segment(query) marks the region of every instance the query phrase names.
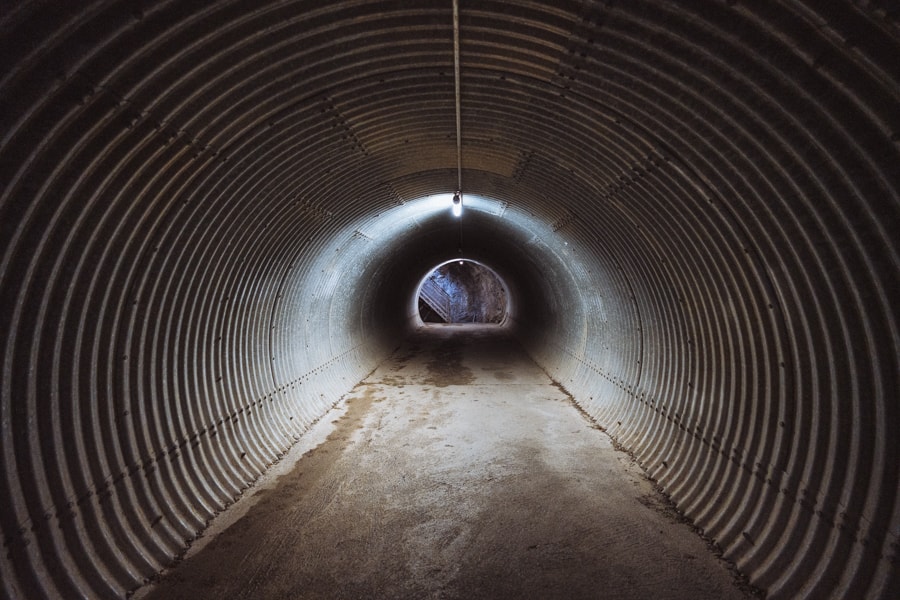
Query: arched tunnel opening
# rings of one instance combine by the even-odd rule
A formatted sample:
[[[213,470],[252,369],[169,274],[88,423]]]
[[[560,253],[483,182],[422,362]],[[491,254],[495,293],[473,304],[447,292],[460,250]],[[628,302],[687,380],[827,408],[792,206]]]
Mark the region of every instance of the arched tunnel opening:
[[[415,298],[424,272],[459,258],[490,266],[508,292],[504,332],[622,448],[630,452],[684,516],[769,598],[895,598],[900,596],[900,315],[900,14],[892,2],[877,0],[462,2],[459,8],[460,124],[456,120],[451,2],[277,1],[56,3],[38,0],[0,8],[0,350],[3,368],[0,407],[0,598],[123,598],[159,574],[322,418],[417,331],[421,318]],[[459,219],[448,209],[462,179],[465,209]]]
[[[447,323],[451,324],[478,323],[501,324],[506,320],[508,311],[508,293],[502,279],[489,267],[471,260],[459,259],[446,262],[433,269],[419,286],[416,295],[416,302],[420,319],[424,323]]]

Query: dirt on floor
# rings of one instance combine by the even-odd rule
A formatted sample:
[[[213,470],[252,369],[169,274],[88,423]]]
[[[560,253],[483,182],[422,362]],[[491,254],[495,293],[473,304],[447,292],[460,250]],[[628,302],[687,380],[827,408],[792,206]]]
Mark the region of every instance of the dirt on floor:
[[[310,432],[305,448],[221,517],[187,558],[137,595],[151,599],[438,598],[457,599],[489,598],[736,599],[749,597],[729,568],[675,511],[627,454],[616,450],[608,437],[572,404],[572,400],[499,328],[426,327],[374,373],[355,388],[335,415]]]

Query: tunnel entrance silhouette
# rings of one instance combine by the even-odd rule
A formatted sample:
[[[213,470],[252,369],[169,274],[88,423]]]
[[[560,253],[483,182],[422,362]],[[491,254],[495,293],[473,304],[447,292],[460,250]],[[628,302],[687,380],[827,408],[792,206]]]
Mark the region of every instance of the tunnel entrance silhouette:
[[[433,269],[420,285],[417,297],[419,316],[424,323],[474,323],[501,324],[506,320],[508,309],[508,295],[505,284],[495,272],[482,264],[471,260],[458,259],[444,263]]]

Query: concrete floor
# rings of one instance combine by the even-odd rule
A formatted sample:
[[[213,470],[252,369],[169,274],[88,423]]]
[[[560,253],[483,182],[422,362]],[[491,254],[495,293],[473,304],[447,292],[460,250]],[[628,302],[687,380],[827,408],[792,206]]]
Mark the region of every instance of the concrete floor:
[[[687,524],[680,522],[628,455],[613,448],[610,439],[577,410],[568,396],[498,327],[435,326],[424,329],[349,394],[345,403],[312,430],[293,460],[284,460],[268,479],[220,517],[186,557],[155,584],[140,591],[138,597],[155,599],[196,598],[510,598],[719,599],[747,597],[729,570]]]

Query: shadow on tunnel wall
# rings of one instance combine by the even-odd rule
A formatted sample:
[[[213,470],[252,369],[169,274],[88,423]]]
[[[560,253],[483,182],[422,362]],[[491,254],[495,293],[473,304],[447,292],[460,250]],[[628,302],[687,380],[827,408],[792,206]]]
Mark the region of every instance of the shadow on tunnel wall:
[[[876,0],[486,2],[460,10],[464,192],[488,199],[466,209],[460,231],[450,214],[417,200],[457,189],[450,2],[67,2],[4,3],[0,16],[0,319],[2,370],[0,410],[0,598],[122,598],[168,564],[319,417],[390,353],[414,324],[417,277],[459,253],[492,266],[508,285],[510,323],[532,356],[649,471],[682,510],[771,598],[900,598],[900,402],[900,246],[900,35],[895,4]]]

